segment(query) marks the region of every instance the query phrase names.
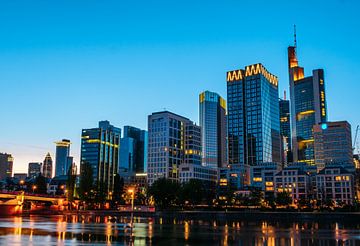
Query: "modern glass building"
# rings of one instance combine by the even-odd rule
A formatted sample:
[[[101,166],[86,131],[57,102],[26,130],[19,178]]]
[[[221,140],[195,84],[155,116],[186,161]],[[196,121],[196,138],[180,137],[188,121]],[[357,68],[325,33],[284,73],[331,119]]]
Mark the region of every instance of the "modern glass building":
[[[288,163],[292,162],[291,145],[291,138],[290,117],[290,101],[286,99],[286,95],[284,92],[284,99],[279,99],[280,124],[281,147],[281,161],[284,166]]]
[[[304,68],[299,66],[296,53],[296,46],[288,46],[288,61],[290,88],[291,110],[292,146],[293,162],[305,162],[311,165],[315,165],[314,154],[314,148],[313,125],[327,122],[327,114],[325,94],[324,71],[321,69],[313,70],[312,76],[304,77]]]
[[[42,163],[38,162],[33,162],[28,164],[28,177],[31,178],[35,179],[36,178],[41,174],[41,169]]]
[[[280,162],[280,129],[279,114],[278,91],[278,81],[277,77],[268,72],[261,63],[247,66],[243,69],[227,72],[228,116],[228,139],[229,165],[242,165],[246,164],[252,166],[267,162]]]
[[[313,129],[314,135],[314,147],[315,163],[319,171],[324,168],[329,164],[342,164],[353,165],[353,156],[351,132],[351,125],[346,121],[340,121],[336,122],[330,122],[314,125]]]
[[[220,96],[216,93],[208,91],[204,91],[199,96],[199,120],[202,133],[201,135],[202,153],[202,165],[204,166],[216,168],[219,167],[224,167],[227,165],[226,126],[226,101]]]
[[[66,175],[67,175],[68,171],[71,166],[71,163],[68,162],[68,158],[70,153],[70,144],[71,144],[70,140],[64,139],[60,140],[62,141],[55,142],[56,146],[56,150],[55,167],[55,176]]]
[[[196,165],[201,165],[201,130],[199,126],[195,126],[193,122],[186,118],[168,111],[164,111],[154,113],[148,116],[148,181],[149,185],[159,178],[163,177],[178,181],[179,167],[182,164],[186,162]]]
[[[135,127],[129,126],[124,126],[124,132],[123,136],[120,141],[120,158],[119,171],[118,173],[122,176],[126,176],[130,175],[135,176],[136,173],[143,173],[147,171],[147,152],[148,138],[147,131]]]
[[[4,153],[0,153],[0,180],[2,180],[8,177],[12,177],[13,167],[13,158],[11,154]]]
[[[121,129],[113,126],[107,121],[100,121],[98,128],[84,129],[82,130],[81,149],[81,155],[80,174],[83,169],[84,165],[87,164],[91,166],[93,174],[94,185],[98,186],[103,185],[107,194],[110,195],[114,188],[114,177],[118,171],[119,159],[119,149],[121,134]]]
[[[47,154],[43,162],[42,171],[44,177],[48,178],[52,178],[52,164],[53,162],[51,157],[49,152],[48,154],[47,152]]]

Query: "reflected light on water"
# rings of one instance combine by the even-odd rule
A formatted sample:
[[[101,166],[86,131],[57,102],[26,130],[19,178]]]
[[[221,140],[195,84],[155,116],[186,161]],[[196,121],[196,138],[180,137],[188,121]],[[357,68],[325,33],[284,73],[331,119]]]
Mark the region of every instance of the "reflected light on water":
[[[189,225],[188,221],[185,221],[184,224],[184,239],[187,240],[189,239],[189,235],[190,231],[189,229]]]

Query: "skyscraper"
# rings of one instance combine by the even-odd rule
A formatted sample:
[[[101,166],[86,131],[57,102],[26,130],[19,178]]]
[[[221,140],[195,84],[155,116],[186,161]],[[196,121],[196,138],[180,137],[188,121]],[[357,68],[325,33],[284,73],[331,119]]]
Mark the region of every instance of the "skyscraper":
[[[49,152],[46,156],[43,163],[42,170],[43,176],[48,178],[52,178],[52,159]]]
[[[66,175],[67,175],[69,168],[71,166],[71,162],[69,166],[68,159],[70,152],[70,144],[71,144],[70,140],[64,139],[63,140],[56,142],[56,152],[55,171],[55,176]]]
[[[346,121],[339,121],[337,122],[330,122],[314,125],[313,129],[314,133],[314,145],[315,163],[319,171],[324,168],[329,164],[342,164],[353,165],[353,156],[351,134],[351,128],[350,124]]]
[[[114,177],[118,171],[119,157],[119,147],[121,135],[121,129],[113,126],[107,121],[100,121],[98,128],[84,129],[82,130],[81,149],[81,158],[80,173],[81,173],[85,164],[92,166],[94,184],[98,185],[98,189],[102,184],[108,196],[110,192],[113,192],[114,186]]]
[[[186,162],[199,165],[201,164],[200,127],[194,125],[194,123],[185,117],[166,111],[154,113],[148,116],[148,182],[150,185],[159,178],[164,177],[173,180],[178,180],[179,166]]]
[[[11,155],[11,154],[4,153],[0,153],[0,180],[7,178],[12,176],[13,166],[13,158]]]
[[[314,154],[314,148],[313,125],[327,122],[327,115],[325,95],[324,70],[320,69],[313,70],[312,76],[306,77],[304,75],[304,68],[299,66],[298,63],[296,51],[296,38],[295,41],[295,45],[288,47],[288,61],[290,90],[291,112],[291,117],[293,160],[295,162],[305,162],[312,165],[315,165]]]
[[[242,70],[229,71],[227,74],[228,131],[229,165],[242,165],[246,164],[252,166],[267,162],[280,162],[280,129],[279,114],[278,91],[278,81],[277,77],[268,72],[261,63],[247,66]]]
[[[136,173],[142,173],[146,172],[147,166],[147,131],[135,127],[129,126],[124,126],[124,133],[121,139],[120,144],[120,162],[119,169],[122,173],[127,172],[135,174]]]
[[[280,124],[281,147],[282,152],[281,157],[281,161],[283,165],[288,164],[286,163],[292,162],[291,145],[291,138],[290,117],[290,101],[286,99],[286,92],[284,92],[284,99],[279,99]]]
[[[42,163],[38,162],[33,162],[28,164],[28,177],[31,178],[35,179],[37,177],[41,174],[41,169]]]
[[[215,168],[220,167],[224,167],[227,165],[226,128],[226,101],[220,96],[216,93],[208,91],[204,91],[199,96],[199,119],[201,130],[202,161],[202,165]]]

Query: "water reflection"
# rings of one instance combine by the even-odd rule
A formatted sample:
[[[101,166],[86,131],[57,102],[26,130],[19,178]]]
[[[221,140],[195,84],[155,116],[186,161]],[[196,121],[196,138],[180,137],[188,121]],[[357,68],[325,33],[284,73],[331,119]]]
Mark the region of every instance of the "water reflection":
[[[340,223],[294,222],[251,221],[183,220],[168,218],[148,218],[134,217],[134,245],[235,245],[344,245],[360,245],[360,224]],[[106,244],[129,245],[130,236],[125,226],[130,222],[130,217],[115,217],[87,215],[70,215],[68,216],[57,216],[41,217],[37,216],[0,218],[0,245],[18,245],[85,244]]]

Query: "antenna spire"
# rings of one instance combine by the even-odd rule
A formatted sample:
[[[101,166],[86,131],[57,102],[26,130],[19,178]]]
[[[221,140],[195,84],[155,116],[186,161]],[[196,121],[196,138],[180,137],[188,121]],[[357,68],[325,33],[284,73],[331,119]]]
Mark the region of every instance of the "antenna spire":
[[[295,49],[297,46],[296,33],[296,26],[294,23],[294,45]]]

